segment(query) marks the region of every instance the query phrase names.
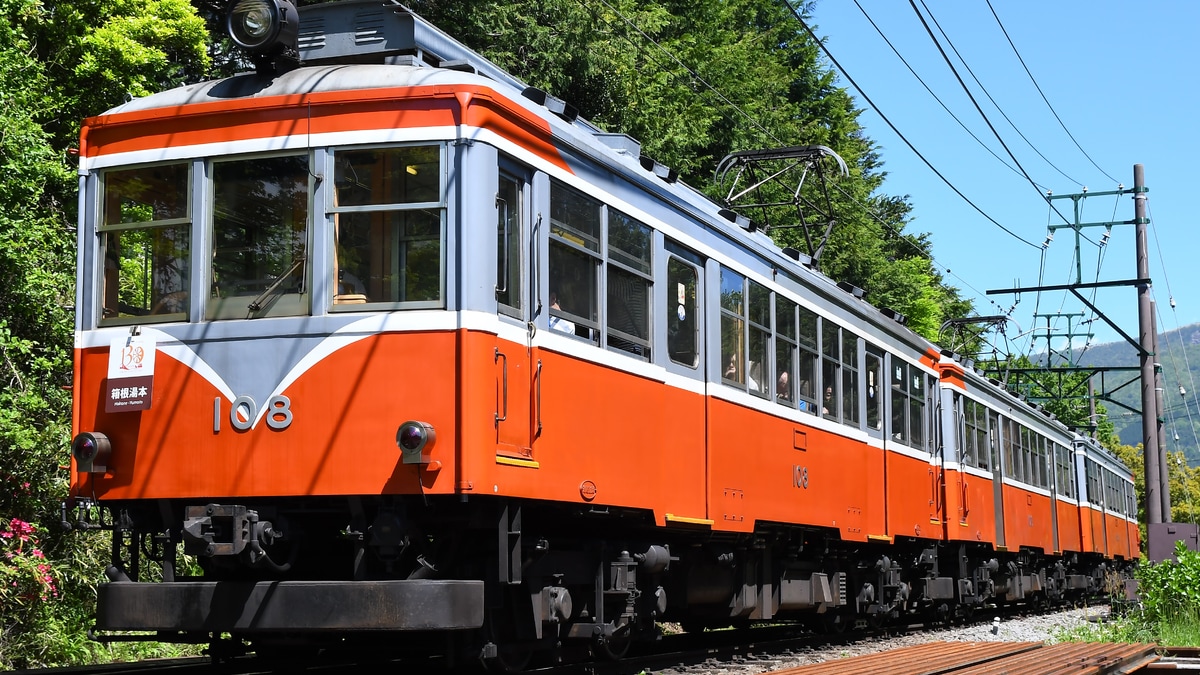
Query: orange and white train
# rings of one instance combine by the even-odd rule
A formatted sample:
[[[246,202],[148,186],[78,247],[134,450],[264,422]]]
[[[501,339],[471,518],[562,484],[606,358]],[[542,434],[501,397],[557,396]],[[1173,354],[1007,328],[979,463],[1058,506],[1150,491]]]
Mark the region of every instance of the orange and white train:
[[[252,52],[256,72],[145,96],[86,121],[81,138],[72,497],[86,526],[112,529],[114,552],[96,606],[98,636],[274,646],[410,644],[520,668],[532,655],[624,654],[632,643],[657,637],[656,621],[675,620],[690,630],[762,620],[807,619],[835,628],[917,614],[947,618],[1003,602],[1060,601],[1100,591],[1106,574],[1140,555],[1130,471],[1105,451],[908,330],[896,313],[880,311],[647,159],[632,138],[600,132],[555,97],[528,87],[394,2],[355,0],[294,8],[285,0],[238,0],[227,22],[234,41]]]

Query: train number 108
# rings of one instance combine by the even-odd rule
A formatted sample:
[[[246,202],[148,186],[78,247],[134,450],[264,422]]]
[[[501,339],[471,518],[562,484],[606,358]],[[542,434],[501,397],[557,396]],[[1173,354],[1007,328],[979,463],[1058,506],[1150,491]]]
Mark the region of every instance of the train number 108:
[[[232,427],[239,431],[245,431],[252,428],[259,413],[259,407],[251,396],[242,395],[233,400],[228,412],[228,418]],[[268,400],[265,421],[270,428],[280,430],[288,428],[292,422],[293,416],[290,406],[290,398],[283,395],[275,395]],[[222,397],[215,397],[213,405],[213,433],[220,432],[223,414]]]
[[[793,484],[795,488],[807,489],[809,485],[809,472],[807,466],[793,465]]]

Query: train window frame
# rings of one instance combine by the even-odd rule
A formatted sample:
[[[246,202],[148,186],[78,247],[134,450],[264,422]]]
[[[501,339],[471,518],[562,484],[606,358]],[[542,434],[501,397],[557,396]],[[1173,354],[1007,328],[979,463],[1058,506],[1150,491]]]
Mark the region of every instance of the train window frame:
[[[866,409],[865,425],[866,429],[872,436],[881,437],[883,433],[883,424],[886,417],[886,393],[888,388],[884,384],[884,366],[885,360],[883,351],[868,343],[864,351],[864,382],[865,388],[863,392]]]
[[[556,179],[551,179],[549,196],[551,214],[548,240],[549,292],[551,296],[547,322],[561,327],[551,329],[598,346],[601,338],[600,292],[602,275],[604,270],[603,238],[605,232],[606,204]],[[586,211],[594,211],[594,220],[587,232],[589,216]],[[587,209],[571,209],[573,204],[583,206]]]
[[[325,181],[326,216],[331,294],[325,306],[332,312],[352,312],[403,309],[443,309],[447,301],[447,146],[443,141],[398,144],[338,146],[328,151],[331,181]],[[436,179],[408,186],[405,179],[405,194],[397,198],[374,194],[380,182],[393,182],[386,178],[368,177],[372,184],[368,186],[359,182],[349,157],[367,153],[377,153],[376,164],[385,162],[384,154],[389,153],[398,160],[413,159],[412,164],[401,162],[405,172],[394,171],[402,179],[407,175],[418,176],[421,168],[433,164],[415,153],[433,150]],[[421,275],[412,273],[415,267],[428,268],[433,266],[420,264],[421,258],[436,257],[437,275],[436,286],[427,284],[411,287],[413,277],[420,281]],[[363,223],[350,221],[368,218],[366,239],[355,246],[342,247],[342,229],[362,229]],[[367,263],[354,265],[356,283],[345,281],[351,249],[366,251]],[[367,187],[370,199],[343,203],[340,191]],[[434,296],[409,299],[411,293],[418,291],[428,294],[432,289]],[[424,228],[410,219],[425,219]],[[421,255],[436,246],[434,254]],[[406,151],[414,152],[410,158],[403,155]],[[408,189],[417,192],[409,198]],[[417,263],[411,262],[415,251]]]
[[[796,393],[799,409],[814,415],[820,414],[817,398],[820,381],[820,326],[821,320],[818,314],[803,306],[797,306],[797,384]]]
[[[608,349],[649,361],[652,355],[653,317],[653,274],[654,230],[648,225],[614,208],[607,207],[605,221],[607,245],[606,295],[603,315],[606,328],[605,343]],[[638,328],[637,310],[642,311],[641,324],[641,336],[626,328]],[[615,325],[618,319],[617,307],[623,308],[621,315],[626,317],[623,328]],[[641,289],[641,297],[637,307],[630,309],[631,299],[637,300],[637,289]],[[613,236],[622,231],[630,233],[631,237]],[[641,232],[641,242],[634,241],[636,232]],[[632,250],[640,245],[641,251]]]
[[[192,306],[191,285],[195,255],[194,251],[193,212],[194,205],[193,162],[188,160],[111,167],[97,173],[97,192],[96,259],[99,263],[97,277],[96,325],[100,327],[188,321]],[[148,219],[110,221],[109,188],[115,175],[162,171],[169,168],[182,169],[182,176],[175,176],[174,181],[182,180],[182,198],[168,217],[155,217],[156,204],[133,201],[138,207],[152,209]],[[144,262],[140,271],[123,264],[123,246],[115,259],[109,254],[125,232],[135,236],[151,236],[150,243],[143,242],[143,258],[160,258],[164,253],[157,250],[162,242],[172,238],[164,235],[172,230],[182,233],[183,244],[174,250],[182,257],[182,263],[175,266],[175,275],[180,283],[159,290],[157,294],[148,285],[162,276]],[[126,312],[122,313],[122,271],[127,268],[142,277],[141,307],[125,303]],[[129,200],[121,200],[121,206],[136,197],[129,194]],[[123,197],[125,193],[117,193],[114,197]],[[109,307],[110,297],[115,307]]]
[[[207,200],[211,205],[218,201],[219,167],[277,160],[303,160],[303,166],[294,171],[292,178],[303,176],[304,209],[292,208],[292,216],[300,215],[303,219],[303,238],[290,237],[293,251],[283,275],[263,270],[268,275],[250,279],[235,277],[222,279],[217,266],[246,267],[245,262],[234,257],[240,253],[253,254],[253,265],[263,268],[269,265],[259,246],[219,246],[220,229],[227,224],[236,230],[241,213],[231,209],[225,209],[226,216],[213,207],[208,216],[205,278],[210,290],[204,309],[204,320],[235,320],[285,316],[306,316],[312,313],[312,286],[314,233],[313,204],[315,182],[312,171],[314,159],[311,151],[222,156],[208,161]],[[247,292],[225,293],[223,288],[235,288],[244,282],[256,282],[264,287]],[[256,238],[265,234],[270,240],[271,231],[255,230],[247,225],[242,231]],[[279,180],[279,171],[249,171],[248,176],[269,176]],[[289,226],[294,234],[301,229],[294,218],[291,223],[283,223],[284,233]],[[292,279],[296,292],[291,292],[281,284],[286,279]],[[296,243],[302,247],[299,257],[293,253]],[[279,304],[286,297],[286,304]],[[224,205],[230,200],[221,200]]]
[[[859,392],[859,355],[861,351],[860,338],[848,329],[842,328],[841,333],[841,368],[842,400],[841,404],[842,414],[841,420],[843,424],[854,427],[860,427]]]
[[[523,319],[525,292],[524,250],[526,238],[525,233],[529,210],[530,183],[528,179],[528,171],[521,171],[511,163],[502,161],[497,172],[497,192],[496,199],[497,221],[497,263],[495,292],[498,312],[517,319]],[[504,185],[508,181],[513,187],[513,194],[507,199]]]
[[[825,418],[840,422],[841,386],[840,368],[841,364],[841,327],[836,323],[822,317],[819,323],[821,365],[820,369],[821,415]]]
[[[667,294],[667,309],[664,313],[667,323],[667,353],[670,362],[695,370],[700,365],[700,270],[702,266],[682,256],[676,246],[669,239],[665,244],[668,252],[666,264]],[[690,287],[684,277],[684,273],[690,273]]]
[[[797,313],[798,303],[776,292],[773,300],[775,349],[775,381],[774,401],[779,404],[795,409],[799,404],[797,393],[797,363],[798,351],[797,342],[798,328]]]
[[[720,357],[719,366],[722,383],[743,389],[746,388],[745,364],[746,360],[745,327],[745,276],[722,264],[719,271],[720,339]]]

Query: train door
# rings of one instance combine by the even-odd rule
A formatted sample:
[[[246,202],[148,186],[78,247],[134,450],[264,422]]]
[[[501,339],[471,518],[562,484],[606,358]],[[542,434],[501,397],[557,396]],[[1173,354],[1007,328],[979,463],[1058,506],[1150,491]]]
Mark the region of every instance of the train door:
[[[529,183],[525,173],[510,165],[503,165],[500,171],[496,201],[497,215],[497,274],[496,289],[497,305],[502,327],[509,327],[497,336],[493,362],[496,384],[496,400],[495,421],[497,436],[497,455],[531,459],[535,426],[532,418],[534,379],[537,374],[532,364],[529,328],[535,311],[533,289],[537,285],[529,283],[531,241],[537,240],[531,236]]]
[[[991,454],[993,474],[995,526],[996,547],[1006,547],[1005,524],[1005,515],[1003,489],[1004,472],[1011,458],[1001,451],[1001,443],[1010,443],[1010,439],[1001,436],[1001,424],[1002,418],[996,412],[988,410],[988,423],[989,445]],[[1010,430],[1006,427],[1002,430],[1007,434]]]

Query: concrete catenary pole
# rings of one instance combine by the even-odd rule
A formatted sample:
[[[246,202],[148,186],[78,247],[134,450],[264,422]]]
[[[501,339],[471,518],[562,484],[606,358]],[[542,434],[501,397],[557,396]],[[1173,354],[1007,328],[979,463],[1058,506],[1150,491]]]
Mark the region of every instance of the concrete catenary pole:
[[[1169,473],[1170,466],[1167,455],[1166,431],[1164,427],[1163,374],[1161,362],[1158,355],[1159,351],[1159,345],[1157,335],[1157,316],[1156,303],[1151,301],[1151,330],[1153,351],[1155,355],[1154,360],[1155,382],[1155,419],[1160,471],[1160,485],[1162,504],[1162,514],[1165,522],[1174,522],[1170,490]]]
[[[1135,239],[1136,251],[1139,327],[1141,396],[1146,514],[1148,524],[1159,524],[1164,522],[1163,518],[1161,488],[1161,473],[1157,437],[1157,410],[1156,405],[1153,343],[1154,329],[1150,290],[1151,282],[1149,273],[1147,237],[1147,207],[1143,164],[1134,164]]]

